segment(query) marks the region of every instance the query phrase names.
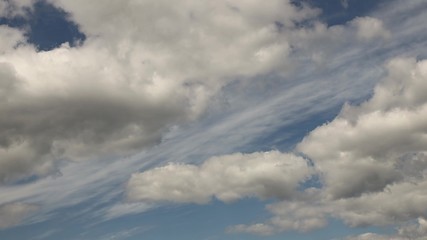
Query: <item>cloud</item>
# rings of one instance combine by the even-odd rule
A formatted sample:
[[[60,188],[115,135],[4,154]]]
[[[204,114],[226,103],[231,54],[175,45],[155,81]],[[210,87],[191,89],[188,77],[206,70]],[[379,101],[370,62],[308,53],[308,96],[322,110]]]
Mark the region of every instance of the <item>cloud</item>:
[[[311,174],[311,170],[306,161],[302,158],[273,151],[272,152],[243,154],[239,153],[211,158],[199,166],[187,164],[170,164],[166,166],[152,169],[141,173],[133,174],[127,185],[127,194],[129,199],[135,201],[168,201],[182,203],[196,203],[203,204],[209,202],[213,196],[222,201],[229,202],[248,197],[257,197],[263,199],[271,197],[282,199],[291,198],[295,195],[297,187]]]
[[[319,45],[318,38],[341,39],[340,33],[350,40],[354,34],[351,28],[328,28],[320,23],[299,27],[299,22],[314,22],[319,10],[305,5],[298,7],[288,1],[273,0],[261,7],[254,1],[217,1],[202,5],[198,1],[190,0],[178,6],[165,1],[124,1],[117,3],[88,4],[78,1],[50,1],[54,5],[65,10],[85,34],[87,40],[79,46],[72,48],[67,43],[50,51],[38,51],[35,47],[25,43],[25,36],[22,32],[5,27],[0,27],[0,36],[6,40],[0,46],[0,74],[7,76],[1,81],[0,92],[4,92],[0,106],[0,114],[5,117],[0,120],[0,152],[3,156],[0,164],[6,166],[0,176],[0,183],[8,183],[33,176],[43,177],[58,171],[58,161],[94,159],[128,156],[159,143],[164,135],[171,127],[195,120],[202,116],[219,92],[236,79],[248,79],[269,74],[285,75],[291,73],[296,64],[289,58],[295,54],[306,54],[305,45]],[[34,1],[23,2],[7,1],[6,11],[12,11],[12,5],[19,9],[28,9]],[[379,20],[369,19],[380,27]]]
[[[166,1],[122,1],[118,3],[86,3],[79,1],[51,1],[54,5],[63,8],[78,25],[87,37],[80,47],[71,48],[67,43],[50,51],[39,51],[33,46],[26,44],[21,32],[5,27],[0,27],[0,36],[6,40],[0,44],[0,74],[6,76],[1,80],[0,89],[1,95],[0,112],[3,117],[0,121],[0,149],[2,170],[0,183],[8,183],[33,176],[43,177],[57,171],[57,160],[78,160],[128,156],[160,142],[163,135],[172,126],[196,119],[204,112],[211,98],[223,87],[236,78],[243,76],[250,77],[273,72],[285,73],[291,67],[288,58],[291,51],[286,32],[299,31],[295,22],[310,20],[318,14],[317,10],[307,7],[298,8],[289,2],[276,0],[261,7],[253,1],[217,1],[207,4],[201,4],[197,1],[188,1],[178,6]],[[11,6],[21,9],[31,6],[32,2],[9,1],[1,8],[11,12]],[[279,31],[274,22],[280,22],[287,29]]]
[[[423,90],[427,85],[427,61],[417,61],[413,59],[399,58],[390,61],[386,66],[389,74],[377,85],[371,98],[358,106],[346,105],[334,120],[311,131],[296,148],[311,159],[314,167],[307,167],[305,160],[292,154],[275,152],[265,153],[260,152],[246,155],[236,154],[209,159],[199,166],[184,164],[173,164],[134,174],[128,182],[128,195],[131,200],[148,201],[170,201],[182,203],[208,203],[213,196],[226,202],[247,197],[269,198],[276,197],[278,202],[267,205],[267,209],[272,215],[271,219],[263,223],[237,225],[229,228],[228,232],[242,232],[266,235],[289,230],[308,231],[326,226],[328,217],[340,218],[349,226],[363,226],[400,224],[419,218],[426,218],[427,185],[427,152],[425,138],[427,105]],[[295,191],[301,182],[315,175],[319,176],[323,186],[316,188],[308,188],[301,191]],[[281,158],[283,163],[277,162]]]
[[[390,32],[384,28],[383,23],[381,20],[375,18],[369,17],[360,17],[353,19],[350,24],[357,28],[357,37],[362,40],[369,40],[385,38],[386,39],[390,37]]]
[[[14,202],[15,203],[11,203],[0,205],[0,229],[12,227],[21,224],[22,221],[32,213],[36,211],[39,207],[36,205],[24,203]]]
[[[0,36],[2,36],[2,41],[0,44],[0,54],[4,54],[6,52],[13,51],[15,46],[16,47],[20,44],[25,43],[24,33],[19,30],[2,25],[0,25]]]
[[[340,2],[342,6],[344,9],[348,9],[349,7],[349,0],[341,0]]]
[[[275,229],[271,226],[266,224],[260,223],[256,224],[250,225],[244,225],[242,224],[230,227],[227,230],[228,233],[246,233],[260,235],[265,236],[272,235],[275,231]]]
[[[293,28],[289,15],[302,20],[316,14],[312,9],[299,9],[289,5],[249,5],[243,1],[231,7],[224,2],[215,3],[207,8],[190,1],[181,10],[161,2],[156,8],[160,12],[141,14],[151,7],[122,3],[102,3],[98,13],[96,3],[83,4],[72,1],[53,2],[68,11],[88,37],[84,45],[74,48],[64,45],[50,52],[37,52],[33,47],[23,45],[13,48],[22,38],[15,29],[2,57],[2,90],[9,94],[2,94],[12,105],[0,104],[1,112],[14,118],[4,119],[3,128],[12,130],[1,136],[2,155],[0,176],[4,182],[33,175],[44,176],[56,170],[55,159],[88,159],[112,154],[128,155],[159,142],[170,126],[195,119],[204,111],[211,97],[234,78],[240,76],[251,77],[277,71],[283,74],[289,71],[289,55],[300,54],[292,57],[310,56],[314,60],[335,71],[326,75],[316,74],[319,79],[307,79],[314,84],[302,85],[283,92],[281,97],[229,118],[234,121],[215,125],[215,129],[196,129],[203,133],[188,139],[186,143],[154,149],[140,161],[120,162],[105,169],[103,164],[68,166],[66,176],[60,181],[44,180],[36,184],[2,190],[2,200],[35,196],[48,206],[49,210],[82,202],[108,188],[100,185],[123,180],[129,171],[122,168],[141,169],[147,161],[189,161],[203,154],[212,154],[233,149],[253,141],[254,136],[238,131],[247,130],[261,137],[265,129],[299,121],[308,112],[329,107],[356,92],[377,77],[371,70],[382,60],[366,58],[364,46],[356,44],[357,37],[356,24],[350,22],[344,26],[331,27],[318,23],[313,26]],[[354,143],[332,130],[329,135],[318,139],[320,143],[318,150],[324,148],[329,153],[317,153],[312,148],[309,152],[325,183],[321,192],[314,194],[306,192],[293,201],[295,190],[283,189],[251,175],[245,180],[261,183],[259,188],[253,188],[246,182],[234,183],[229,175],[225,177],[224,188],[209,190],[185,189],[178,185],[180,179],[194,183],[203,165],[173,164],[134,175],[136,200],[188,202],[204,203],[219,194],[225,202],[244,197],[275,198],[291,198],[266,207],[273,217],[265,223],[238,225],[237,231],[269,234],[287,230],[306,231],[324,226],[327,216],[337,216],[353,226],[391,223],[387,218],[397,216],[396,221],[416,217],[424,202],[424,191],[409,182],[424,181],[425,158],[422,152],[401,154],[405,145],[391,143],[390,155],[384,156],[366,148],[359,140]],[[384,99],[378,101],[381,110],[373,103],[368,107],[349,107],[351,111],[343,110],[344,126],[338,124],[340,117],[330,125],[338,126],[345,132],[360,131],[364,123],[376,119],[377,125],[371,129],[393,128],[395,120],[401,113],[412,119],[423,106],[423,95],[411,93],[423,89],[421,85],[412,86],[405,100],[396,100],[386,84]],[[396,70],[396,82],[409,80],[413,74],[406,71],[419,64],[414,60],[403,60],[400,68],[393,65],[388,71]],[[123,204],[112,208],[105,213],[112,218],[137,210],[142,212],[144,205]],[[281,20],[285,26],[280,28],[262,11],[269,12],[276,7],[282,11],[292,11]],[[159,176],[169,171],[177,183],[160,180],[160,188],[151,187],[147,172]],[[413,197],[419,200],[410,208],[400,208],[399,201],[402,193],[414,193]],[[365,201],[381,202],[389,198],[397,199],[383,212],[379,209],[369,207]],[[176,197],[167,192],[157,190],[172,188],[191,193],[188,197]],[[313,66],[301,65],[301,79],[314,73]],[[271,176],[271,181],[284,181],[286,187],[298,185],[283,176],[277,177]],[[329,146],[336,133],[348,146]],[[339,81],[319,81],[330,77],[352,83],[351,87],[337,86]],[[384,138],[369,135],[377,147],[386,137],[386,130],[382,130]],[[404,121],[398,121],[397,125],[403,128],[396,135],[402,134],[412,141],[412,135],[406,135]],[[370,65],[366,70],[348,70],[355,67],[354,62]],[[368,35],[373,44],[382,44],[381,36]],[[259,164],[241,160],[254,168],[255,174],[259,169]],[[332,155],[333,151],[349,153],[341,156]],[[335,169],[330,161],[342,162]],[[327,106],[316,106],[322,98]],[[150,197],[145,189],[156,193]],[[319,90],[308,93],[304,88]],[[352,71],[362,73],[355,78]],[[391,185],[393,194],[386,193]],[[288,173],[288,168],[276,171]],[[212,176],[215,171],[209,170],[207,175]],[[179,175],[188,172],[190,177]],[[393,209],[402,209],[397,214]],[[193,150],[199,146],[204,150]],[[409,128],[414,132],[421,129]]]
[[[17,17],[25,17],[26,11],[31,9],[33,5],[35,2],[35,0],[18,0],[20,1],[12,0],[7,0],[5,1],[1,1],[0,4],[0,17],[12,18]]]
[[[414,223],[408,224],[403,226],[399,228],[397,234],[393,235],[384,235],[369,233],[362,234],[358,236],[354,236],[345,238],[345,240],[423,240],[427,234],[427,222],[426,220],[422,218],[418,218]]]
[[[359,106],[345,106],[340,114],[334,121],[319,127],[312,132],[298,145],[298,149],[316,161],[316,165],[324,174],[326,187],[329,193],[335,198],[359,196],[363,193],[381,191],[389,184],[402,180],[405,174],[396,166],[407,154],[426,151],[427,142],[424,137],[426,126],[427,109],[426,100],[422,91],[426,86],[425,81],[427,77],[427,61],[421,61],[417,63],[414,59],[394,59],[387,66],[389,73],[388,77],[375,88],[373,98]]]
[[[388,75],[374,90],[372,98],[358,106],[345,105],[338,117],[331,122],[319,127],[310,133],[296,148],[301,151],[313,160],[315,167],[319,171],[324,183],[322,190],[329,214],[342,219],[350,226],[383,225],[400,223],[421,217],[425,218],[427,195],[425,191],[426,177],[426,157],[427,143],[425,139],[427,124],[427,100],[422,92],[427,86],[427,61],[418,61],[414,59],[398,58],[390,61],[387,65]]]

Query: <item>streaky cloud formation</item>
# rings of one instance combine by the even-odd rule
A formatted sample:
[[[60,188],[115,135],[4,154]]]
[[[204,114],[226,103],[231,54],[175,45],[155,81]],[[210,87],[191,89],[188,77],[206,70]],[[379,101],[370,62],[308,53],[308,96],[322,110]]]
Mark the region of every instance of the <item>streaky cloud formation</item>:
[[[32,204],[19,203],[15,202],[16,203],[11,203],[0,205],[0,229],[12,227],[21,223],[21,221],[29,215],[35,212],[39,207],[39,206]]]

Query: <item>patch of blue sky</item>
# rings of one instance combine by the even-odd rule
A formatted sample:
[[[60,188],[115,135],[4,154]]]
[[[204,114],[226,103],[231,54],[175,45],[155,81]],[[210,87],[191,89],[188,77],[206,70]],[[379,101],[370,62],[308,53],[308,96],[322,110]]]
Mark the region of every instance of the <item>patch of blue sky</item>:
[[[86,37],[79,29],[77,25],[69,19],[69,15],[64,11],[55,7],[43,0],[37,0],[31,9],[25,9],[25,16],[5,17],[0,17],[0,25],[6,25],[10,27],[17,28],[25,30],[28,43],[33,44],[37,47],[38,50],[47,51],[58,47],[64,43],[69,43],[72,47],[83,43]]]
[[[330,26],[343,24],[351,20],[356,17],[367,16],[373,13],[376,9],[381,8],[383,4],[388,1],[382,0],[369,1],[351,0],[298,0],[304,2],[321,9],[322,11],[320,19],[325,22]]]

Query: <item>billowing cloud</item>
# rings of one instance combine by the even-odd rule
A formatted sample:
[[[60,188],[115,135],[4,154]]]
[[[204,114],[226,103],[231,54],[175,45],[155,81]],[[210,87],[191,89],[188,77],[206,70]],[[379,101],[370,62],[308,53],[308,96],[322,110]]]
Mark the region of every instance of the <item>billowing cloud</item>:
[[[14,226],[20,224],[22,220],[26,218],[29,215],[38,209],[37,205],[22,203],[14,202],[16,203],[11,203],[5,204],[0,206],[0,229]]]
[[[39,51],[33,46],[26,43],[23,32],[5,27],[0,27],[0,36],[7,41],[0,43],[0,74],[5,76],[0,83],[1,98],[0,113],[3,117],[0,121],[0,150],[2,170],[0,182],[5,183],[32,176],[45,176],[57,170],[56,160],[77,160],[130,155],[160,142],[164,133],[173,126],[197,119],[204,113],[212,98],[225,86],[236,79],[248,79],[265,74],[285,75],[291,71],[296,64],[288,59],[294,54],[315,54],[304,46],[322,44],[322,39],[327,42],[344,43],[343,39],[354,39],[355,33],[351,23],[347,24],[350,28],[337,27],[329,28],[314,19],[320,11],[305,5],[297,6],[290,1],[273,0],[260,6],[257,1],[228,1],[224,0],[201,4],[194,0],[185,1],[178,5],[172,4],[168,1],[128,1],[88,4],[84,1],[51,1],[50,3],[69,13],[68,17],[78,25],[87,38],[84,42],[73,48],[67,43],[51,51]],[[19,8],[22,14],[31,12],[31,0],[20,3],[10,0],[2,9],[11,12]],[[370,22],[382,27],[379,20],[368,18]],[[302,22],[311,24],[299,26]],[[341,40],[329,41],[336,38]]]
[[[244,154],[239,153],[212,158],[206,161],[200,166],[185,164],[171,164],[132,175],[127,187],[127,195],[130,200],[149,201],[167,201],[183,203],[208,203],[213,196],[222,201],[229,202],[248,197],[257,197],[263,199],[273,197],[281,199],[293,198],[300,183],[307,179],[311,174],[311,169],[303,158],[288,154],[272,151],[272,152]]]
[[[248,224],[249,225],[242,224],[230,227],[228,231],[232,233],[234,232],[239,233],[250,233],[260,235],[269,235],[285,231],[289,231],[291,230],[301,232],[305,232],[324,227],[328,224],[327,216],[330,210],[320,202],[317,195],[313,192],[308,194],[311,197],[306,196],[291,201],[283,201],[267,205],[267,210],[274,216],[266,222],[262,223]]]
[[[35,175],[44,177],[56,170],[55,160],[76,160],[128,155],[159,142],[164,134],[171,126],[195,119],[204,112],[210,98],[232,79],[241,76],[249,77],[272,72],[285,72],[289,67],[288,56],[292,50],[286,36],[288,32],[297,31],[296,22],[311,19],[319,12],[308,7],[297,7],[289,2],[276,0],[260,6],[254,1],[217,1],[202,5],[197,1],[186,1],[178,5],[165,1],[122,1],[118,3],[71,1],[51,1],[56,5],[65,9],[87,37],[85,42],[73,49],[67,43],[50,51],[39,51],[33,46],[26,44],[22,32],[1,26],[0,35],[4,40],[0,45],[0,90],[1,94],[0,119],[0,182],[4,183]],[[4,11],[22,10],[30,6],[33,1],[8,1],[1,6]],[[284,27],[280,31],[277,24]]]
[[[189,0],[176,5],[166,1],[130,1],[112,2],[51,0],[51,2],[67,11],[87,37],[85,42],[72,49],[67,43],[50,51],[39,51],[33,46],[26,44],[22,31],[0,26],[0,90],[0,184],[36,175],[45,176],[57,170],[57,160],[79,160],[131,154],[161,141],[163,134],[172,126],[196,119],[204,112],[211,98],[236,78],[248,79],[270,73],[286,75],[297,64],[288,57],[295,56],[322,64],[331,63],[337,64],[356,51],[341,51],[357,41],[380,44],[391,36],[381,20],[370,17],[357,18],[344,25],[331,27],[311,20],[319,11],[303,5],[299,8],[288,1],[268,1],[260,5],[258,1],[217,1],[202,4],[198,1]],[[307,164],[306,159],[292,154],[274,152],[239,153],[211,158],[202,164],[172,164],[133,174],[127,185],[127,195],[130,200],[148,202],[207,203],[213,198],[228,202],[248,197],[279,199],[266,207],[273,217],[265,222],[232,226],[228,231],[268,235],[287,230],[306,231],[326,226],[328,217],[337,217],[352,226],[399,224],[416,219],[426,219],[426,129],[427,112],[426,95],[427,62],[413,59],[395,59],[387,65],[388,77],[376,87],[372,98],[359,106],[345,106],[337,118],[313,131],[296,148],[309,157],[313,166]],[[11,221],[0,226],[8,227],[16,224],[36,208],[32,205],[10,204],[2,205],[0,212]],[[143,203],[124,203],[111,208],[105,213],[107,219],[145,210],[152,205]],[[318,188],[301,190],[301,183],[317,173],[323,185]],[[412,239],[423,233],[423,227],[401,229],[397,238]],[[11,8],[5,5],[16,1],[0,2],[1,14]],[[365,233],[360,239],[384,236]],[[30,6],[31,1],[22,1],[23,7]],[[419,232],[417,236],[408,235],[410,231]]]
[[[299,144],[298,149],[314,159],[318,168],[324,175],[327,191],[335,198],[359,196],[364,193],[369,192],[381,191],[389,184],[400,181],[406,176],[413,175],[405,173],[401,166],[410,166],[405,163],[420,164],[419,172],[423,171],[423,157],[414,159],[410,154],[427,151],[427,143],[425,138],[427,111],[426,97],[423,91],[427,86],[426,82],[427,76],[427,61],[417,62],[413,59],[395,59],[390,62],[387,67],[389,74],[387,78],[375,88],[373,98],[359,106],[345,106],[339,116],[333,121],[314,130]]]
[[[207,203],[213,196],[224,201],[236,200],[245,197],[275,197],[282,200],[266,206],[272,217],[268,221],[261,223],[237,225],[229,228],[228,232],[242,232],[266,235],[288,230],[307,231],[325,226],[329,217],[339,218],[350,226],[362,226],[403,224],[414,219],[425,219],[427,210],[427,143],[425,138],[427,127],[427,100],[424,93],[427,86],[427,61],[417,61],[413,59],[397,58],[387,63],[388,76],[375,88],[372,98],[357,106],[346,105],[334,120],[310,132],[296,148],[311,159],[313,166],[307,167],[304,160],[292,154],[278,153],[256,153],[248,155],[239,154],[209,159],[200,166],[174,164],[133,175],[128,184],[128,192],[131,199],[146,201],[165,201]],[[299,183],[315,174],[319,176],[322,186],[295,191]],[[408,235],[409,230],[399,230],[401,239],[411,239]],[[358,237],[363,239],[375,236],[367,234]],[[277,159],[283,159],[283,164],[278,164]],[[418,231],[423,231],[421,226]]]

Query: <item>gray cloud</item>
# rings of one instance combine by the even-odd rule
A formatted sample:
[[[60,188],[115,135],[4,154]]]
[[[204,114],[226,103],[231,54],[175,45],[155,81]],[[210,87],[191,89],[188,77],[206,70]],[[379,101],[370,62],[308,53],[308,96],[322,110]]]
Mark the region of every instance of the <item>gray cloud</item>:
[[[423,218],[419,218],[413,223],[407,224],[397,229],[398,230],[397,234],[393,235],[384,235],[371,233],[367,233],[356,236],[347,237],[345,240],[421,240],[425,239],[427,232],[427,221]]]
[[[0,229],[12,227],[20,224],[22,220],[32,213],[38,209],[37,205],[23,203],[15,202],[16,203],[11,203],[0,205]]]

